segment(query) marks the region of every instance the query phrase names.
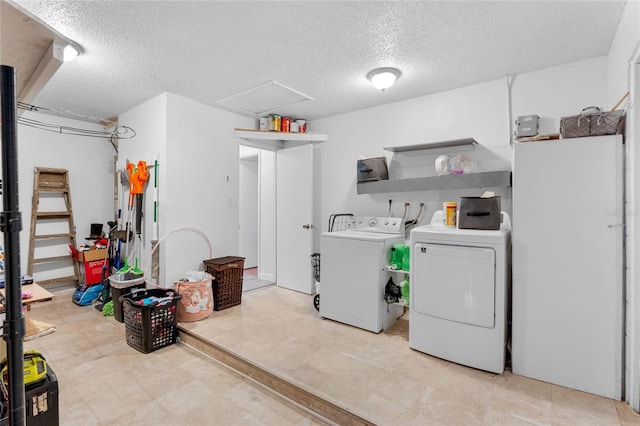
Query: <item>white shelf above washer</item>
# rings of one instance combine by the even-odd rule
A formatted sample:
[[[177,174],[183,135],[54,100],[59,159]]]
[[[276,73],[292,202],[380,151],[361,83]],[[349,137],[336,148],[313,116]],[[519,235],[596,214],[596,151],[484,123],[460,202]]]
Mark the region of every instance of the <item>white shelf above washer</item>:
[[[445,141],[433,142],[418,144],[402,146],[392,147],[388,147],[382,148],[385,150],[396,153],[399,152],[414,151],[432,149],[453,147],[464,146],[474,146],[478,144],[476,140],[472,138],[465,138],[459,139]]]
[[[244,140],[243,144],[252,147],[274,151],[304,144],[312,143],[313,144],[327,141],[328,138],[326,134],[310,133],[297,133],[285,132],[265,131],[245,129],[241,129],[235,128],[235,137]]]

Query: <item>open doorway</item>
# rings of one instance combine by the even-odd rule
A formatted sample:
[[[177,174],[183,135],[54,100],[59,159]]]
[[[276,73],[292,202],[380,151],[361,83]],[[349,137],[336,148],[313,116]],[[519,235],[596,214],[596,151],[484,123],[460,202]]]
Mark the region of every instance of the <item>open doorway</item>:
[[[239,251],[241,256],[245,257],[245,266],[243,284],[243,291],[248,291],[274,284],[275,278],[275,159],[274,153],[250,147],[239,145]]]

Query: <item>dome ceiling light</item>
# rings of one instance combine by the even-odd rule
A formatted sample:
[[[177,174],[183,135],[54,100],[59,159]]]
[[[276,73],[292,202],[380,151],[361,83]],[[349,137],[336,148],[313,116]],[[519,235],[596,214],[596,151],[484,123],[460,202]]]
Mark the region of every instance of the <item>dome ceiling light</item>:
[[[399,69],[390,67],[384,67],[382,68],[378,68],[371,71],[367,74],[367,78],[371,83],[375,87],[383,91],[388,88],[392,86],[395,82],[401,75],[401,71]]]

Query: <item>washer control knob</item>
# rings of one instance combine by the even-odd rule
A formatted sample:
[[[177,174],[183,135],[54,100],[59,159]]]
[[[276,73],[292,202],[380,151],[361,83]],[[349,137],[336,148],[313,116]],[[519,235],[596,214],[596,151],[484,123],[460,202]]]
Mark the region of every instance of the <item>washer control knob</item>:
[[[396,221],[392,221],[391,224],[392,226],[396,226]]]
[[[389,223],[389,221],[387,220],[386,221],[385,219],[384,224],[386,227]]]
[[[359,225],[360,224],[362,224],[362,220],[360,217],[358,220]]]
[[[368,223],[370,227],[372,227],[376,225],[377,223],[377,219],[373,218],[371,218]]]

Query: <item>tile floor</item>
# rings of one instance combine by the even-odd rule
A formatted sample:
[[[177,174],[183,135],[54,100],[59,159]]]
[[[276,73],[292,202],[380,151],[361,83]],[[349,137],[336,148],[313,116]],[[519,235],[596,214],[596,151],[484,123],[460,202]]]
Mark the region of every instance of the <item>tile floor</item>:
[[[312,304],[312,297],[272,286],[243,295],[242,305],[217,312],[204,321],[180,324],[185,328],[258,364],[269,371],[279,374],[294,383],[380,425],[428,425],[432,424],[459,425],[568,424],[597,425],[640,424],[640,418],[624,403],[514,375],[509,372],[498,375],[461,366],[411,350],[408,346],[408,320],[400,320],[389,332],[376,334],[328,320],[320,319]]]
[[[459,366],[409,349],[407,342],[408,321],[400,320],[390,332],[376,334],[320,318],[312,305],[312,297],[272,286],[244,294],[241,305],[214,313],[206,320],[180,325],[341,406],[380,425],[497,425],[534,424],[623,425],[640,424],[640,417],[623,403],[507,373],[497,375]],[[56,333],[25,343],[25,349],[36,348],[43,353],[57,374],[60,387],[60,425],[142,424],[166,425],[323,424],[317,419],[181,343],[144,355],[126,345],[124,327],[112,318],[105,318],[92,307],[79,307],[70,302],[71,294],[61,294],[52,302],[35,305],[27,315],[56,324]]]
[[[176,344],[144,355],[126,344],[124,326],[112,317],[104,317],[94,307],[79,307],[71,302],[71,293],[58,294],[52,302],[35,304],[26,316],[55,324],[56,332],[24,343],[25,350],[36,349],[42,353],[57,375],[59,388],[60,426],[109,425],[165,425],[180,426],[213,425],[319,425],[323,422],[259,385],[233,372],[216,362],[182,344]]]

